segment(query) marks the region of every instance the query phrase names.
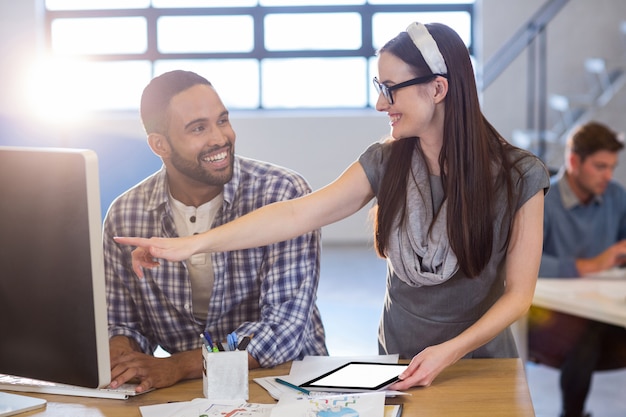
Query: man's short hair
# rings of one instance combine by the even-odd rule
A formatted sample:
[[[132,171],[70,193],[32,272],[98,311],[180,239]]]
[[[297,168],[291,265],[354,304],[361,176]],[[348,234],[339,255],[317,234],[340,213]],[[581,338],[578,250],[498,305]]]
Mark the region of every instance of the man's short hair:
[[[599,122],[590,122],[580,126],[574,130],[567,140],[567,146],[568,150],[578,155],[583,162],[589,156],[599,151],[617,152],[623,149],[624,144],[618,134]]]
[[[176,95],[195,85],[201,84],[211,86],[212,84],[205,78],[191,71],[175,70],[153,78],[143,91],[140,104],[140,112],[143,125],[147,134],[156,133],[166,134],[167,129],[167,113],[170,100]]]

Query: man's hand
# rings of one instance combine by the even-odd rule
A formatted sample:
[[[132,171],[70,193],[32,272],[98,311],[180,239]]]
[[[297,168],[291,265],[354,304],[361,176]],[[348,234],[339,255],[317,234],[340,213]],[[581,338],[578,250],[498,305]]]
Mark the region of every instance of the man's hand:
[[[582,259],[576,260],[576,267],[581,275],[599,272],[603,271],[626,264],[626,240],[623,240],[616,243],[594,258]]]
[[[111,363],[116,358],[130,352],[141,352],[139,345],[135,340],[128,337],[122,336],[113,336],[109,341],[109,346]]]
[[[200,378],[202,374],[202,357],[200,349],[175,354],[167,358],[158,358],[138,351],[136,343],[129,338],[118,336],[111,339],[110,343],[111,361],[111,388],[116,388],[125,383],[129,382],[138,383],[136,392],[141,393],[153,388],[161,388],[170,386],[183,379]]]

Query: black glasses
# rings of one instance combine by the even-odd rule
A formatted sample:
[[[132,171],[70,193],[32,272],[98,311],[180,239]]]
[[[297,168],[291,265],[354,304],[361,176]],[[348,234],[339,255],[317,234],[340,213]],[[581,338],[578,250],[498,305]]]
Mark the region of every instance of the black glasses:
[[[426,83],[432,80],[442,74],[431,74],[429,75],[415,78],[389,87],[383,84],[378,81],[377,77],[373,77],[373,83],[378,93],[383,95],[387,100],[390,105],[394,103],[392,91],[409,86]]]

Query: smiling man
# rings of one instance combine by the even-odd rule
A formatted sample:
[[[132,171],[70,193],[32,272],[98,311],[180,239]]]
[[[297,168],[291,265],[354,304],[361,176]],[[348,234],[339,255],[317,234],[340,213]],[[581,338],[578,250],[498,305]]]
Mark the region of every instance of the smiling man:
[[[208,332],[215,341],[225,341],[232,333],[240,340],[247,336],[253,336],[247,347],[250,368],[272,366],[308,355],[327,355],[323,325],[315,302],[319,276],[320,230],[280,243],[247,250],[196,255],[182,262],[160,261],[160,266],[135,275],[132,268],[131,247],[115,244],[114,236],[175,237],[196,234],[225,223],[272,202],[299,197],[312,191],[306,181],[295,172],[267,163],[235,155],[235,133],[229,119],[229,113],[210,82],[193,72],[173,71],[154,78],[144,90],[141,100],[141,115],[151,150],[164,161],[162,169],[118,197],[112,204],[105,219],[104,230],[105,263],[111,355],[112,388],[133,379],[139,381],[138,391],[169,386],[181,380],[202,377],[201,333]],[[155,358],[153,354],[158,345],[172,355],[166,358]]]
[[[576,278],[626,265],[626,190],[613,179],[613,174],[618,162],[618,153],[624,146],[618,135],[602,124],[595,122],[590,122],[578,127],[568,138],[565,154],[565,165],[551,181],[551,190],[546,197],[545,204],[543,250],[539,276],[546,278]],[[529,330],[529,357],[533,360],[561,369],[560,383],[562,395],[563,416],[584,416],[584,405],[590,388],[593,371],[626,367],[626,329],[547,310],[534,307],[530,311]]]

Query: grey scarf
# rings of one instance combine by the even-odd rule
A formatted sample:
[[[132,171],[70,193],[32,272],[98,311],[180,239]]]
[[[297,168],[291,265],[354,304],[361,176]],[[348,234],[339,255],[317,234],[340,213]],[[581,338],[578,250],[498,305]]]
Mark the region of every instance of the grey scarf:
[[[446,223],[447,199],[443,202],[436,220],[429,234],[429,228],[433,220],[434,214],[433,203],[428,168],[419,150],[413,154],[411,178],[407,182],[406,217],[402,225],[397,217],[395,222],[396,230],[390,236],[387,254],[393,272],[404,282],[413,287],[438,285],[446,281],[454,275],[459,268],[456,256],[452,250],[448,239]]]

